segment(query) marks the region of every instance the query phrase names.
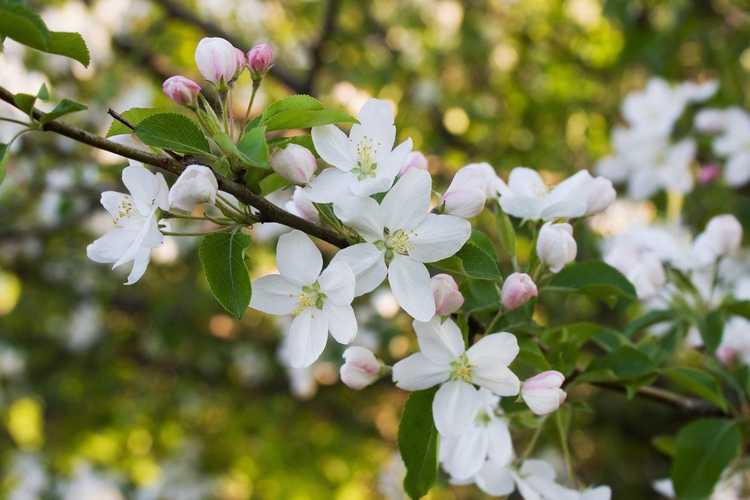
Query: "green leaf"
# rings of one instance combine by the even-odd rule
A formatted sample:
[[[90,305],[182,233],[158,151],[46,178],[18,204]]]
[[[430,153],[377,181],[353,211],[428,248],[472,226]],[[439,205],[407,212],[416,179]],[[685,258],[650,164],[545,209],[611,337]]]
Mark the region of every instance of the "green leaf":
[[[79,33],[71,32],[49,32],[48,47],[46,52],[64,56],[78,61],[86,67],[90,64],[90,54],[85,42]]]
[[[28,115],[31,115],[31,111],[33,108],[37,97],[33,95],[23,93],[19,93],[14,95],[14,101],[17,107],[23,111]]]
[[[135,133],[145,144],[155,147],[169,150],[180,153],[195,154],[210,154],[211,152],[208,142],[201,131],[193,121],[182,115],[175,113],[164,113],[150,116],[139,123],[136,127]]]
[[[239,319],[243,315],[249,304],[251,296],[251,286],[247,270],[244,261],[244,252],[251,242],[250,237],[237,230],[230,233],[218,233],[206,235],[201,242],[199,249],[199,255],[203,269],[214,297],[228,312]]]
[[[404,481],[404,490],[414,499],[418,499],[427,494],[437,478],[438,466],[438,446],[439,436],[434,424],[432,412],[432,402],[437,389],[432,389],[413,392],[406,403],[399,427],[398,442],[401,455],[407,471]]]
[[[496,310],[500,302],[500,296],[495,285],[484,280],[470,279],[465,279],[460,288],[465,300],[463,308],[467,314],[492,309]],[[457,261],[460,266],[460,261]]]
[[[154,115],[166,113],[176,113],[188,116],[187,112],[183,112],[181,108],[132,108],[120,114],[124,119],[134,126],[138,125],[147,118]],[[130,134],[134,132],[122,123],[113,119],[112,123],[106,135],[108,137],[125,134]]]
[[[726,303],[722,305],[722,310],[729,314],[743,317],[750,320],[750,301],[732,301]]]
[[[265,196],[278,190],[286,187],[290,185],[290,181],[283,177],[275,173],[272,173],[261,180],[259,184],[261,191],[261,195]]]
[[[470,278],[488,280],[498,280],[502,279],[502,275],[499,270],[497,263],[493,245],[487,236],[479,231],[473,231],[471,237],[464,245],[455,256],[445,259],[434,264],[438,268],[463,275]]]
[[[549,284],[549,288],[585,293],[602,299],[611,306],[615,304],[618,297],[629,301],[636,300],[636,292],[629,280],[616,269],[601,261],[588,261],[573,264],[565,268],[553,277]]]
[[[244,159],[253,166],[263,168],[269,168],[268,162],[269,154],[268,146],[265,135],[266,131],[265,127],[256,127],[245,132],[237,146]]]
[[[304,128],[336,123],[352,123],[357,121],[347,113],[337,110],[327,109],[316,99],[307,95],[293,95],[274,103],[266,109],[261,118],[261,122],[266,126],[267,131]]]
[[[540,372],[552,369],[550,364],[545,357],[538,344],[531,338],[526,337],[519,340],[519,354],[513,361],[511,366],[514,373],[518,374],[521,378],[528,378]]]
[[[700,333],[704,343],[705,349],[711,354],[715,353],[722,340],[724,327],[724,318],[721,310],[716,310],[709,313],[699,321],[698,325]]]
[[[623,346],[603,356],[595,358],[588,366],[585,373],[578,378],[583,381],[613,381],[634,380],[649,375],[655,370],[655,366],[652,360],[642,352],[631,346]]]
[[[5,171],[6,173],[5,165],[6,161],[6,156],[8,145],[0,142],[0,183],[1,185],[5,177]]]
[[[50,96],[49,91],[45,83],[43,83],[40,87],[37,93],[37,98],[46,101],[50,99]]]
[[[675,315],[674,311],[670,310],[655,310],[647,313],[632,321],[624,328],[623,332],[627,337],[631,337],[636,333],[652,325],[672,320],[674,319]]]
[[[64,99],[58,103],[53,110],[46,114],[41,118],[40,123],[44,124],[63,116],[69,114],[87,109],[85,105],[79,103],[68,99]]]
[[[496,223],[498,231],[498,237],[500,246],[505,254],[512,258],[516,257],[516,238],[513,225],[508,215],[501,210],[497,210],[496,215]]]
[[[727,466],[737,455],[740,449],[741,441],[741,433],[736,423],[730,420],[720,419],[701,419],[690,423],[681,429],[677,436],[676,443],[676,457],[672,466],[671,476],[677,497],[684,500],[696,500],[710,497],[716,483]]]
[[[665,370],[663,374],[679,387],[710,402],[726,412],[727,408],[727,402],[722,393],[721,387],[717,380],[710,374],[700,370],[684,367],[673,367]]]
[[[0,35],[13,39],[22,44],[40,50],[46,50],[48,44],[49,32],[44,22],[40,16],[18,3],[6,1],[0,1]]]
[[[670,457],[674,457],[676,450],[676,441],[674,436],[668,435],[662,435],[656,436],[651,440],[652,445],[659,451],[664,454]]]

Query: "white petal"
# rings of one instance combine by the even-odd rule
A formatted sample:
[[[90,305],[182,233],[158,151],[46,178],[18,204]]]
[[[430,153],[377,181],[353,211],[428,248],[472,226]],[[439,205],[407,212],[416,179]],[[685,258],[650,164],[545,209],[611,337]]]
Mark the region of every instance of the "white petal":
[[[389,190],[393,184],[393,177],[369,177],[362,180],[359,180],[352,176],[352,180],[350,187],[351,192],[360,197],[368,197],[374,194],[384,192]]]
[[[358,121],[365,126],[392,125],[394,124],[395,119],[392,106],[388,101],[372,98],[367,100],[358,113]]]
[[[512,460],[514,453],[513,449],[512,438],[506,422],[500,418],[493,418],[492,422],[490,422],[486,429],[488,436],[488,452],[491,459],[496,462],[506,464]]]
[[[159,230],[154,209],[149,217],[145,220],[143,224],[139,229],[135,238],[131,243],[130,247],[125,251],[113,265],[113,269],[121,265],[134,259],[136,254],[143,248],[154,248],[160,245],[163,241],[163,237]]]
[[[357,333],[358,326],[354,312],[350,305],[340,306],[327,302],[324,306],[323,311],[327,319],[329,331],[336,341],[342,344],[348,344],[353,340]]]
[[[750,181],[750,153],[739,153],[729,158],[726,165],[724,175],[727,184],[733,187],[741,186]]]
[[[407,256],[395,255],[388,269],[388,278],[391,289],[400,306],[415,319],[422,321],[427,321],[435,315],[435,304],[431,289],[429,273],[423,264]]]
[[[125,285],[131,285],[137,282],[142,277],[146,270],[150,261],[150,248],[141,248],[136,254],[133,261],[133,265],[127,279]]]
[[[448,379],[450,370],[448,366],[434,363],[421,353],[415,353],[397,362],[393,367],[392,377],[395,384],[403,390],[414,391],[426,389],[442,383]]]
[[[381,204],[383,225],[393,231],[399,229],[413,229],[422,222],[430,210],[431,186],[431,177],[426,171],[418,169],[410,169],[399,179],[391,190],[386,195]]]
[[[383,239],[383,227],[380,215],[380,206],[373,198],[350,195],[348,196],[344,195],[334,202],[334,213],[342,222],[355,230],[367,241],[371,242]]]
[[[477,391],[472,385],[462,381],[450,381],[441,385],[433,400],[433,416],[436,427],[440,434],[450,436],[464,433],[472,423],[479,403]]]
[[[318,175],[311,180],[306,192],[311,201],[315,203],[331,203],[343,196],[349,194],[350,189],[349,187],[355,179],[351,174],[342,171],[335,168],[329,168],[324,170]]]
[[[423,322],[415,320],[412,324],[415,331],[421,352],[428,358],[434,362],[440,364],[448,365],[464,352],[464,341],[460,330],[456,324],[449,318],[444,321],[437,315],[428,322]]]
[[[160,209],[165,211],[169,210],[169,188],[167,183],[162,173],[158,172],[155,174],[155,183],[156,189],[155,200],[156,204]]]
[[[87,246],[87,254],[88,258],[95,262],[102,263],[115,263],[125,251],[129,248],[133,241],[137,236],[138,232],[136,229],[126,228],[117,228],[110,231]]]
[[[598,486],[600,487],[588,488],[582,492],[580,500],[610,500],[612,496],[612,492],[609,486]]]
[[[507,367],[515,358],[519,351],[518,343],[515,336],[506,332],[498,332],[486,336],[482,338],[477,342],[466,352],[473,365],[491,364],[495,364],[499,363]]]
[[[252,293],[249,307],[269,314],[280,315],[287,315],[292,313],[297,306],[301,292],[300,286],[292,282],[279,274],[271,274],[252,281]]]
[[[348,172],[356,165],[356,158],[352,144],[348,137],[339,128],[334,125],[325,125],[321,126],[313,127],[311,133],[314,146],[320,157],[327,163],[343,171]]]
[[[567,199],[548,204],[541,210],[540,217],[544,220],[553,220],[559,218],[573,218],[585,215],[587,207],[587,202],[586,198],[581,198],[582,193],[578,192],[578,199]]]
[[[446,457],[443,463],[444,469],[450,474],[452,478],[460,481],[471,478],[478,473],[485,461],[488,448],[488,436],[483,427],[471,426],[466,432],[462,433],[455,438],[456,443],[452,448],[450,455]]]
[[[277,267],[282,276],[298,284],[305,285],[315,282],[319,278],[323,263],[320,251],[306,234],[298,230],[294,230],[281,236],[278,242],[276,259]]]
[[[514,396],[518,394],[520,389],[520,380],[508,367],[497,364],[494,365],[475,367],[472,373],[472,382],[491,391],[500,396]]]
[[[527,459],[523,464],[519,472],[524,476],[534,476],[549,480],[554,480],[556,475],[554,468],[551,464],[543,460],[535,459]]]
[[[351,269],[346,263],[340,261],[338,262],[332,262],[322,273],[318,281],[322,290],[327,296],[326,301],[334,304],[342,306],[351,304],[354,297],[355,283],[355,277]]]
[[[517,167],[512,170],[509,176],[508,184],[508,188],[516,195],[534,198],[544,195],[547,191],[547,188],[538,172],[532,169],[524,167]]]
[[[499,464],[489,459],[478,473],[475,479],[477,485],[484,493],[494,496],[505,496],[509,495],[514,491],[515,487],[513,476],[505,464]]]
[[[404,141],[391,151],[385,154],[383,159],[379,160],[379,164],[377,172],[377,176],[389,179],[391,183],[401,169],[406,163],[412,150],[413,144],[411,138]]]
[[[100,201],[102,205],[112,217],[116,224],[123,227],[134,226],[140,226],[143,222],[143,217],[139,211],[135,208],[135,204],[132,196],[122,193],[111,191],[106,191],[101,194]]]
[[[409,255],[422,262],[429,263],[447,258],[457,253],[471,235],[471,224],[463,218],[450,215],[442,215],[428,214],[424,221],[415,228],[410,238],[411,247]]]
[[[152,210],[154,206],[160,191],[161,183],[157,181],[157,177],[144,167],[139,164],[132,164],[123,169],[122,176],[123,182],[131,194],[138,210],[143,216],[147,216]]]
[[[544,207],[544,200],[540,198],[516,195],[514,194],[503,194],[499,201],[502,211],[511,216],[526,220],[535,220],[541,218],[541,213]]]
[[[337,252],[329,265],[329,267],[335,263],[340,262],[346,263],[350,268],[354,274],[356,282],[355,287],[355,296],[360,296],[373,290],[382,283],[387,274],[387,270],[384,260],[383,253],[370,243],[360,243],[343,249]]]
[[[322,311],[312,308],[307,308],[292,320],[289,332],[289,338],[287,343],[290,365],[295,368],[303,368],[312,365],[321,355],[325,347],[328,335],[328,325],[326,316]]]

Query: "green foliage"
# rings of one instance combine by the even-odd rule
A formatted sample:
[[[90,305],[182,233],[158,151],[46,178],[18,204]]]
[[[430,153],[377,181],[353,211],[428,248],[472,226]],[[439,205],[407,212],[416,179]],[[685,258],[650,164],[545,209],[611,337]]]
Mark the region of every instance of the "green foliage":
[[[154,115],[168,113],[175,113],[186,114],[181,108],[131,108],[121,113],[122,118],[132,125],[135,126],[139,125],[143,120]],[[107,132],[106,137],[110,137],[118,135],[129,134],[134,132],[124,124],[117,120],[113,120]]]
[[[676,438],[676,455],[673,465],[671,475],[677,497],[681,499],[692,500],[703,499],[709,497],[722,472],[737,455],[740,448],[742,436],[737,424],[731,420],[717,419],[701,419],[693,422],[682,428]]]
[[[280,100],[270,105],[264,112],[260,121],[269,132],[279,130],[307,128],[336,123],[352,123],[357,121],[347,113],[337,110],[327,109],[316,99],[308,95],[293,95]]]
[[[286,187],[290,185],[290,181],[279,175],[275,173],[272,173],[264,178],[259,184],[261,190],[261,194],[265,196],[278,190]]]
[[[251,242],[250,237],[235,229],[230,233],[221,233],[209,234],[202,239],[199,251],[200,260],[211,290],[217,301],[230,313],[237,318],[241,318],[249,305],[251,294],[251,286],[244,260],[244,252]]]
[[[512,256],[516,256],[516,237],[512,222],[509,216],[499,209],[498,208],[495,215],[498,232],[498,241],[501,249],[505,255]]]
[[[653,373],[656,367],[652,360],[642,352],[630,346],[623,346],[603,356],[595,358],[589,365],[584,373],[579,378],[579,380],[586,381],[629,381],[643,377]]]
[[[408,472],[404,480],[404,490],[414,499],[418,499],[427,494],[437,478],[439,435],[435,427],[432,414],[432,404],[437,388],[413,392],[407,401],[401,419],[398,435],[398,442],[401,456]]]
[[[68,99],[62,99],[50,112],[45,114],[40,120],[41,125],[66,115],[87,109],[85,105],[79,103]]]
[[[611,306],[616,303],[618,297],[628,301],[636,300],[636,293],[632,284],[616,269],[601,261],[576,262],[566,267],[554,276],[549,284],[549,288],[584,293],[599,298]]]
[[[1,185],[5,177],[5,166],[7,157],[7,153],[8,145],[0,142],[0,183]]]
[[[269,158],[269,149],[266,140],[266,127],[260,126],[245,131],[237,146],[244,160],[252,166],[262,168],[269,168],[268,160]]]
[[[495,281],[503,279],[498,267],[492,243],[486,235],[479,231],[475,230],[468,241],[464,245],[454,256],[432,264],[436,267],[443,270],[470,278],[482,280],[491,280]]]
[[[698,327],[706,349],[709,353],[713,354],[720,344],[723,336],[724,326],[724,320],[722,312],[720,310],[716,310],[709,313],[704,317],[699,320]]]
[[[632,337],[638,332],[653,325],[672,320],[674,319],[675,313],[670,310],[654,310],[648,312],[642,316],[633,320],[627,324],[623,331],[624,334],[628,337]]]
[[[663,371],[663,374],[676,385],[681,388],[712,403],[722,410],[727,411],[728,405],[723,393],[720,385],[714,377],[705,371],[684,367],[672,367]]]
[[[207,139],[193,121],[182,115],[175,113],[163,113],[152,115],[144,119],[136,126],[135,134],[147,145],[180,153],[206,155],[211,153]]]

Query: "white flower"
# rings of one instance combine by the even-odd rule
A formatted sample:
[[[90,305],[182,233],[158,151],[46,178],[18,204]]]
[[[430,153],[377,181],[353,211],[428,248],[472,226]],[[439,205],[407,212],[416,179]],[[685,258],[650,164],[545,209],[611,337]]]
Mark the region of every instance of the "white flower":
[[[340,369],[340,375],[342,382],[350,388],[357,390],[363,389],[377,380],[380,376],[381,363],[370,350],[359,346],[351,346],[344,351],[343,356],[345,362]]]
[[[349,197],[334,207],[336,215],[345,223],[357,231],[366,242],[354,245],[339,251],[333,259],[333,263],[346,262],[357,277],[356,296],[372,291],[387,277],[393,293],[401,307],[416,320],[427,321],[436,313],[430,283],[430,276],[424,263],[434,262],[451,256],[457,252],[470,237],[471,225],[464,219],[449,215],[437,215],[430,212],[431,177],[425,170],[410,169],[385,196],[380,204],[370,197]]]
[[[168,188],[164,177],[159,173],[153,174],[139,164],[135,162],[123,170],[122,179],[130,194],[109,191],[102,193],[101,203],[114,219],[116,228],[87,246],[87,258],[99,263],[113,263],[113,269],[132,261],[133,265],[126,284],[131,285],[138,281],[144,273],[149,263],[151,249],[161,246],[163,238],[158,226],[157,209],[168,210]]]
[[[456,435],[466,431],[471,424],[482,401],[479,391],[473,385],[478,385],[500,396],[511,396],[519,394],[520,380],[508,367],[520,350],[516,339],[511,333],[502,332],[486,335],[466,351],[460,329],[452,320],[436,317],[428,322],[413,321],[413,325],[421,351],[411,355],[395,364],[393,368],[393,380],[399,388],[411,391],[422,390],[441,384],[433,401],[433,415],[437,429],[442,435]]]
[[[400,169],[399,175],[403,175],[408,170],[412,168],[424,170],[428,170],[429,164],[428,160],[424,154],[419,151],[413,151],[409,153],[406,163]]]
[[[620,239],[620,243],[613,245],[603,258],[605,262],[618,270],[634,285],[637,295],[640,299],[646,299],[656,295],[666,283],[666,275],[663,264],[656,254],[647,249],[643,249],[624,239]]]
[[[638,164],[629,176],[628,189],[628,194],[635,199],[647,199],[661,189],[685,194],[694,188],[694,180],[690,166],[695,156],[696,146],[692,139],[685,139],[673,145],[669,145],[653,152],[652,156],[638,160]]]
[[[705,230],[699,235],[696,238],[693,245],[694,253],[700,264],[705,265],[709,265],[715,262],[718,258],[727,256],[736,252],[739,248],[741,244],[743,231],[742,227],[738,220],[731,214],[723,214],[712,218],[707,224]]]
[[[726,357],[739,359],[742,363],[750,365],[750,321],[741,317],[734,316],[727,321],[724,328],[722,339],[719,350],[723,352]]]
[[[567,264],[575,259],[577,252],[577,245],[573,235],[573,230],[571,225],[567,223],[555,223],[547,222],[542,227],[538,236],[536,248],[537,254],[541,262],[545,264],[552,272],[557,273]]]
[[[63,488],[65,493],[62,497],[63,500],[121,500],[124,498],[116,484],[109,477],[95,473],[88,464],[84,464],[77,467],[70,482]]]
[[[563,374],[557,371],[549,370],[538,374],[531,378],[524,381],[521,387],[521,396],[533,413],[537,415],[545,415],[550,413],[556,411],[565,400],[567,395],[561,388],[565,379]]]
[[[606,179],[600,177],[594,178],[585,170],[579,172],[561,182],[550,191],[537,171],[524,167],[517,167],[511,171],[507,188],[500,190],[500,205],[505,213],[526,220],[551,220],[559,218],[570,218],[596,214],[604,210],[614,201],[616,194],[610,182]]]
[[[526,500],[609,500],[611,493],[608,487],[603,487],[592,490],[581,492],[564,487],[555,481],[556,474],[554,469],[549,463],[542,460],[534,459],[525,460],[519,469],[514,468],[508,463],[499,462],[489,459],[474,477],[475,484],[484,492],[493,496],[504,496],[509,495],[517,488],[521,497]]]
[[[300,145],[291,143],[285,147],[274,152],[270,159],[270,164],[273,170],[278,174],[296,184],[307,184],[314,174],[317,167],[317,163],[313,154],[306,148]]]
[[[409,138],[393,149],[396,133],[393,111],[385,100],[369,99],[360,111],[358,117],[359,123],[352,125],[348,138],[338,127],[331,125],[312,127],[312,136],[315,149],[323,160],[334,167],[325,170],[310,182],[309,196],[316,203],[334,202],[348,194],[359,196],[366,196],[386,191],[391,187],[395,178],[407,161],[413,143]]]
[[[499,398],[486,389],[479,389],[478,394],[480,402],[472,423],[466,431],[454,436],[447,436],[442,439],[440,445],[440,460],[444,468],[454,479],[461,480],[471,478],[479,472],[488,457],[499,463],[507,463],[511,461],[513,456],[513,447],[511,437],[506,420],[497,415]]]
[[[504,182],[498,177],[491,165],[487,163],[477,163],[467,165],[457,171],[442,199],[446,213],[466,218],[471,218],[481,213],[487,198],[494,198],[507,189]]]
[[[351,304],[354,294],[355,279],[351,269],[344,262],[332,263],[321,273],[323,265],[321,253],[307,235],[296,230],[280,236],[277,247],[277,264],[280,274],[267,275],[254,281],[252,287],[253,291],[250,307],[270,314],[295,316],[289,329],[288,354],[291,366],[297,368],[309,366],[321,355],[325,347],[329,332],[339,343],[346,344],[352,341],[357,332],[357,323]]]
[[[295,187],[291,199],[285,203],[285,209],[289,212],[294,214],[308,221],[316,224],[320,222],[319,214],[313,203],[309,198],[305,190],[296,185]]]
[[[244,55],[228,41],[222,38],[214,37],[208,37],[200,40],[195,51],[195,61],[198,69],[205,79],[214,83],[227,83],[234,79],[238,71],[242,69],[244,62]]]
[[[171,188],[169,192],[169,206],[185,212],[191,212],[198,205],[202,203],[209,203],[214,205],[218,189],[218,183],[214,174],[210,168],[200,165],[189,165],[181,174]]]

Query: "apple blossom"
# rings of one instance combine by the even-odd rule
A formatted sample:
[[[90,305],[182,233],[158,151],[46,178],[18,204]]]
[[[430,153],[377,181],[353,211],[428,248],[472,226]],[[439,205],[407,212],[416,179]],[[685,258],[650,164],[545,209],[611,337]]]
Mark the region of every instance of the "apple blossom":
[[[357,332],[357,323],[351,304],[354,294],[355,279],[351,269],[343,262],[332,263],[322,272],[323,263],[321,253],[308,236],[299,231],[295,230],[280,236],[277,247],[277,265],[280,274],[267,275],[254,281],[252,287],[253,291],[250,307],[270,314],[295,316],[289,328],[289,341],[288,345],[290,365],[296,368],[306,367],[315,362],[324,350],[329,332],[339,343],[347,344],[353,340]]]
[[[126,284],[131,285],[138,281],[144,273],[149,263],[151,250],[161,245],[164,239],[159,229],[157,210],[168,210],[168,188],[165,180],[161,173],[153,174],[136,161],[122,171],[122,181],[131,194],[108,191],[101,194],[101,203],[114,220],[116,227],[86,247],[88,258],[99,263],[113,263],[113,269],[129,262],[134,262]]]
[[[395,178],[405,164],[412,147],[411,139],[406,140],[393,149],[396,133],[392,108],[385,100],[370,99],[364,105],[358,115],[359,123],[352,125],[348,138],[336,125],[317,126],[312,128],[312,137],[315,148],[320,157],[333,167],[325,170],[311,181],[309,196],[315,203],[324,203],[335,202],[345,195],[367,196],[389,190]]]
[[[735,187],[741,186],[750,181],[750,114],[744,110],[736,107],[732,107],[725,110],[706,110],[703,114],[696,115],[696,126],[708,132],[721,132],[713,141],[712,148],[715,154],[727,159],[724,171],[724,177],[728,185]]]
[[[363,347],[357,346],[351,346],[344,351],[343,356],[345,362],[340,369],[340,375],[342,382],[350,388],[357,390],[361,390],[376,381],[380,376],[382,364],[371,351]]]
[[[308,221],[316,224],[320,222],[320,217],[318,212],[314,205],[307,195],[306,191],[298,186],[295,186],[291,199],[286,202],[284,206],[287,211],[296,215]]]
[[[244,56],[241,60],[238,56],[238,50],[229,42],[223,38],[215,37],[207,37],[200,40],[196,48],[195,55],[195,61],[198,69],[205,79],[216,84],[227,83],[234,79],[238,71],[242,69],[242,62],[244,62]]]
[[[513,310],[523,305],[538,294],[537,286],[528,274],[515,272],[508,276],[505,280],[502,287],[501,296],[503,307],[507,310]]]
[[[201,89],[200,85],[186,77],[178,75],[176,75],[165,80],[162,85],[163,91],[165,95],[178,104],[185,105],[190,105],[194,104],[197,96],[200,93]]]
[[[573,235],[573,230],[571,225],[567,223],[555,223],[547,222],[542,227],[539,233],[536,246],[537,254],[541,262],[545,264],[553,273],[557,273],[567,264],[575,259],[577,252],[577,245]]]
[[[170,208],[187,212],[191,212],[196,206],[202,203],[206,203],[215,204],[218,188],[218,183],[216,178],[211,169],[202,165],[193,164],[188,166],[180,175],[169,191],[169,195],[168,199]]]
[[[651,157],[643,159],[643,163],[630,174],[628,186],[628,194],[635,199],[646,199],[650,197],[660,189],[681,193],[687,193],[693,188],[694,182],[691,170],[691,164],[695,156],[696,146],[692,139],[685,139],[673,145],[666,146],[664,149],[656,151]]]
[[[565,378],[563,374],[554,370],[550,370],[538,374],[522,383],[521,388],[521,396],[534,414],[541,415],[545,415],[557,410],[561,404],[565,401],[567,395],[561,388]]]
[[[435,262],[451,256],[457,252],[470,237],[471,225],[464,219],[449,215],[438,215],[430,213],[431,178],[426,171],[412,169],[402,176],[380,203],[369,197],[346,197],[333,207],[338,218],[359,233],[365,241],[343,249],[336,253],[332,262],[346,262],[357,278],[356,295],[361,295],[375,289],[387,276],[390,287],[400,306],[412,317],[421,321],[428,321],[435,313],[435,302],[432,295],[429,272],[423,263]]]
[[[460,309],[464,302],[464,298],[459,290],[458,285],[453,277],[447,274],[442,273],[436,275],[431,278],[430,283],[435,304],[435,314],[442,316],[447,316],[455,312]]]
[[[441,440],[440,453],[440,460],[444,469],[455,479],[462,480],[470,478],[477,474],[489,456],[491,460],[501,463],[507,463],[513,458],[513,445],[507,422],[497,414],[500,398],[483,388],[478,390],[479,404],[471,425],[465,432],[452,436],[446,436]]]
[[[474,163],[459,169],[442,198],[442,203],[446,213],[466,218],[471,218],[481,213],[487,198],[495,197],[506,190],[505,184],[497,175],[491,165],[487,163]]]
[[[409,153],[406,162],[400,170],[399,175],[405,174],[408,170],[413,168],[423,170],[428,170],[428,161],[424,154],[419,151],[413,151]]]
[[[734,253],[739,249],[742,239],[743,230],[741,225],[737,219],[731,214],[723,214],[712,218],[707,224],[705,230],[694,240],[694,252],[696,257],[701,264],[706,265],[712,264],[718,258],[730,255]]]
[[[466,350],[460,329],[450,318],[435,317],[428,322],[414,321],[413,326],[417,335],[420,351],[396,363],[393,368],[393,380],[399,388],[411,391],[421,390],[440,385],[433,401],[433,416],[437,430],[443,435],[457,435],[466,431],[471,424],[482,401],[477,385],[499,396],[512,396],[519,393],[520,380],[508,367],[519,351],[516,337],[506,331],[487,335]]]
[[[247,64],[253,78],[254,79],[261,78],[271,67],[273,63],[273,50],[270,44],[265,43],[261,43],[250,49],[247,54]]]
[[[652,297],[658,293],[666,283],[666,275],[664,267],[660,259],[654,252],[641,248],[626,240],[614,246],[604,255],[604,261],[621,272],[634,285],[637,295],[640,299],[646,299]]]
[[[274,152],[270,159],[270,165],[275,172],[286,179],[291,181],[296,184],[307,184],[314,174],[317,167],[317,163],[313,154],[306,148],[297,144],[292,143]]]

